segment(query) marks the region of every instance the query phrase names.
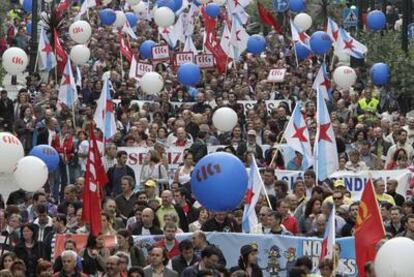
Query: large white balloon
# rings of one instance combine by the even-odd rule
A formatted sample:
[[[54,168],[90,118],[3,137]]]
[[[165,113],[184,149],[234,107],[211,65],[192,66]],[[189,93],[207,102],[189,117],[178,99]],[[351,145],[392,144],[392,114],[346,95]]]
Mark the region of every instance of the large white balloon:
[[[294,19],[294,24],[298,27],[303,31],[305,31],[309,29],[312,25],[312,18],[306,13],[300,13],[296,15]]]
[[[162,89],[164,85],[164,81],[161,75],[155,72],[146,72],[141,79],[141,87],[144,92],[148,94],[155,94],[159,93]]]
[[[124,25],[126,21],[126,17],[123,11],[121,11],[117,10],[116,12],[115,10],[116,18],[116,19],[114,23],[113,24],[114,27],[118,28],[122,28]]]
[[[175,15],[173,11],[170,8],[166,7],[159,7],[161,8],[157,8],[154,13],[154,20],[158,27],[168,27],[174,24],[175,19]]]
[[[237,113],[232,109],[228,107],[222,107],[215,111],[212,118],[213,123],[216,128],[221,131],[226,132],[230,131],[237,125],[238,119]]]
[[[12,75],[16,75],[19,74],[25,70],[28,64],[28,57],[26,53],[20,48],[16,47],[12,47],[8,49],[3,53],[2,58],[2,63],[3,67],[8,73]]]
[[[127,1],[130,6],[134,6],[140,3],[141,0],[127,0]]]
[[[78,43],[82,44],[86,43],[90,39],[92,31],[90,24],[86,21],[80,20],[71,24],[69,28],[69,34],[72,40]]]
[[[143,1],[140,2],[136,5],[132,7],[133,10],[136,15],[141,16],[146,13],[147,9],[147,7]]]
[[[20,188],[24,190],[29,192],[33,192],[38,190],[44,186],[48,178],[48,170],[46,164],[40,159],[36,157],[32,156],[26,156],[19,160],[17,164],[16,163],[16,168],[14,172],[14,177],[16,181]]]
[[[80,44],[78,45],[73,46],[70,52],[70,57],[73,62],[78,65],[80,65],[84,64],[89,61],[90,55],[90,51],[88,47],[84,45]]]
[[[335,70],[333,74],[333,78],[338,87],[344,89],[348,89],[355,84],[357,77],[356,73],[355,73],[354,69],[348,66],[340,66],[335,69]]]
[[[9,173],[13,172],[16,164],[24,155],[24,150],[22,145],[19,139],[10,133],[4,132],[0,132],[0,173]]]
[[[402,237],[398,237],[387,241],[381,247],[377,253],[375,260],[375,271],[377,277],[409,277],[413,276],[414,270],[413,253],[414,255],[414,241],[408,238]]]

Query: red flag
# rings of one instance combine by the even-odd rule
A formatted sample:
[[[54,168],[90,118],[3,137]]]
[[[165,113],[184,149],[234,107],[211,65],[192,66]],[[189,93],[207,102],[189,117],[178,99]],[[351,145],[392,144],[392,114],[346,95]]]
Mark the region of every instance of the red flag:
[[[381,215],[371,179],[369,179],[362,194],[355,225],[355,241],[356,261],[357,263],[359,276],[365,277],[364,267],[366,263],[375,259],[376,251],[376,244],[385,237],[385,232]]]
[[[89,223],[90,229],[90,233],[94,236],[98,236],[101,230],[101,191],[103,191],[104,186],[108,181],[101,159],[92,125],[90,128],[90,136],[88,154],[86,166],[84,190],[83,195],[83,201],[82,218],[85,223]]]
[[[212,17],[211,17],[205,12],[205,8],[203,7],[201,10],[202,15],[206,32],[209,33],[215,33],[215,29],[217,25],[217,21]]]
[[[123,56],[127,59],[129,63],[131,63],[133,55],[132,51],[128,43],[124,38],[121,32],[119,32],[118,35],[119,43],[120,47],[120,51]]]
[[[55,28],[54,33],[54,46],[56,55],[58,71],[61,74],[64,70],[66,63],[67,63],[68,55],[65,51],[59,39],[58,33],[57,32]]]
[[[230,60],[218,42],[217,39],[212,42],[207,39],[205,45],[208,50],[212,53],[215,59],[216,64],[217,68],[220,73],[224,73],[226,69],[227,64]]]
[[[265,25],[272,26],[276,32],[281,33],[283,33],[283,31],[282,27],[272,13],[273,12],[268,11],[259,1],[257,4],[257,6],[259,17],[259,18]]]

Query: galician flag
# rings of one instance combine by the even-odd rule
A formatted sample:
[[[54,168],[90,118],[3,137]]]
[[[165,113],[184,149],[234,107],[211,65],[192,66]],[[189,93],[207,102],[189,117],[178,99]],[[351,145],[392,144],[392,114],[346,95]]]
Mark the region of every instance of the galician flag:
[[[327,258],[332,260],[334,257],[335,235],[335,205],[333,205],[330,215],[326,224],[324,236],[322,243],[320,261],[321,261]]]
[[[72,70],[70,58],[69,60],[68,58],[63,72],[61,83],[59,90],[58,99],[59,103],[65,104],[67,107],[71,108],[74,104],[78,98],[78,95],[76,86],[75,81]]]
[[[113,104],[110,92],[111,83],[109,79],[105,77],[104,81],[102,91],[100,96],[97,102],[97,107],[94,116],[94,120],[97,126],[103,132],[105,140],[108,140],[114,136],[117,131]]]
[[[331,81],[328,75],[326,63],[322,63],[317,75],[314,81],[312,88],[315,90],[320,92],[326,100],[331,100],[332,98],[332,90]]]
[[[53,49],[47,36],[46,31],[42,28],[41,28],[38,51],[40,66],[39,64],[39,69],[42,70],[48,71],[48,72],[56,66],[57,60],[56,62],[56,57],[53,51]]]

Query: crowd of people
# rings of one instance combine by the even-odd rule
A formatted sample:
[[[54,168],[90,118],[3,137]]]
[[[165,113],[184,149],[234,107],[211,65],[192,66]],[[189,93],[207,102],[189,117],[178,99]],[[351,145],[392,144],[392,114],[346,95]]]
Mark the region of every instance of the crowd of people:
[[[312,146],[316,133],[316,93],[311,87],[321,62],[316,56],[297,64],[289,37],[271,31],[266,35],[267,47],[265,54],[260,56],[244,55],[240,61],[232,62],[224,75],[213,69],[204,71],[195,95],[178,83],[173,68],[167,63],[159,63],[155,68],[164,77],[165,85],[160,95],[145,96],[135,79],[128,79],[129,62],[120,60],[118,34],[109,27],[101,27],[96,11],[88,14],[93,33],[89,46],[92,56],[88,63],[80,67],[82,83],[78,88],[79,100],[74,111],[59,104],[57,96],[59,80],[55,80],[54,74],[35,73],[27,76],[27,83],[20,86],[16,99],[12,100],[3,88],[0,97],[0,130],[14,133],[22,143],[26,154],[39,143],[53,146],[60,155],[59,168],[51,174],[43,190],[33,193],[20,190],[12,192],[1,204],[0,228],[3,236],[0,264],[2,276],[173,276],[262,276],[262,269],[258,265],[257,250],[254,245],[244,245],[240,250],[239,264],[227,264],[219,246],[208,243],[205,232],[242,232],[243,205],[232,211],[215,213],[201,206],[191,193],[191,173],[196,163],[208,153],[208,146],[221,146],[217,149],[236,155],[249,167],[253,158],[259,166],[270,204],[263,193],[256,206],[259,223],[250,233],[314,237],[323,238],[331,208],[336,207],[336,237],[353,236],[359,203],[353,199],[343,180],[319,182],[314,170],[306,168],[299,153],[290,161],[285,160],[279,148],[290,115],[296,104],[300,104],[309,130]],[[366,64],[355,67],[359,77],[354,87],[348,90],[334,89],[328,104],[338,151],[339,170],[347,171],[412,169],[414,150],[414,117],[405,116],[392,92],[383,87],[375,87],[366,76]],[[104,144],[102,159],[109,181],[105,188],[101,217],[102,231],[98,237],[89,236],[89,226],[82,221],[82,199],[88,147],[89,130],[102,88],[104,74],[109,74],[113,86],[111,90],[112,98],[120,101],[115,107],[117,132],[112,139]],[[403,195],[397,193],[397,187],[405,185],[394,179],[375,179],[374,185],[388,239],[398,236],[414,239],[414,200],[410,191]],[[29,16],[13,8],[4,24],[6,46],[17,46],[28,51],[30,38],[25,26]],[[318,269],[313,268],[312,262],[305,256],[297,259],[296,264],[290,271],[288,276],[307,276],[316,270],[322,276],[346,276],[337,265],[337,261],[328,259],[321,262]],[[212,123],[212,115],[216,109],[225,106],[232,108],[238,114],[238,125],[229,133],[219,133]],[[158,30],[152,21],[140,20],[135,30],[138,39],[129,41],[136,54],[141,43],[148,39],[159,40]],[[139,177],[127,163],[128,153],[117,148],[136,146],[150,148]],[[63,252],[55,256],[56,237],[63,234],[80,234],[88,236],[86,246],[80,250],[75,240],[65,239]],[[166,151],[170,147],[183,147],[183,163],[171,176]],[[276,179],[275,170],[304,170],[303,178],[296,179],[292,187],[287,182]],[[165,235],[147,251],[134,244],[133,236]],[[203,49],[203,23],[196,13],[193,39],[197,50]],[[268,70],[275,68],[287,68],[286,81],[275,84],[267,81]],[[66,14],[62,29],[66,29],[79,10],[73,5]],[[398,17],[391,5],[387,10],[387,24],[391,30]],[[191,232],[191,240],[177,241],[176,233]],[[105,236],[116,236],[116,246],[108,248],[105,243]],[[269,111],[265,100],[286,100]],[[239,100],[257,100],[252,109],[246,110]],[[62,40],[67,51],[74,44],[62,33]],[[367,263],[365,276],[375,276],[373,265]],[[132,100],[147,100],[143,106],[131,105]],[[103,141],[102,130],[94,129],[99,141]],[[175,107],[170,102],[180,102]]]

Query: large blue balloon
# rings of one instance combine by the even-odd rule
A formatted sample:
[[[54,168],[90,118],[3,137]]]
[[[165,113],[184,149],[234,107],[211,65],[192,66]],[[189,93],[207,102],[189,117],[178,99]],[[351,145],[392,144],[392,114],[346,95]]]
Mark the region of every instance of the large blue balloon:
[[[311,50],[315,53],[319,55],[323,55],[330,51],[330,50],[332,46],[332,42],[329,36],[326,32],[320,31],[316,31],[318,32],[313,33],[310,39],[310,42]]]
[[[295,46],[296,53],[298,60],[303,60],[307,58],[308,58],[311,53],[311,50],[302,43],[296,41]]]
[[[214,3],[209,3],[206,8],[205,10],[207,14],[211,17],[217,17],[220,13],[220,6],[218,4]]]
[[[370,12],[367,17],[367,24],[369,29],[376,31],[384,29],[386,21],[386,17],[384,13],[382,11],[376,10]]]
[[[174,0],[175,4],[175,10],[173,11],[177,11],[180,10],[183,4],[183,1],[181,0]]]
[[[390,73],[388,64],[382,63],[376,63],[371,67],[370,72],[371,79],[374,84],[378,86],[382,86],[387,84],[388,82]]]
[[[39,158],[47,165],[49,172],[56,170],[59,164],[60,158],[58,152],[52,147],[48,145],[37,145],[30,151],[29,155],[34,156]]]
[[[196,198],[201,205],[206,208],[213,211],[220,212],[229,211],[235,209],[241,202],[246,192],[248,179],[245,167],[241,161],[235,156],[231,154],[223,152],[217,152],[208,155],[201,159],[196,165],[192,173],[191,180],[192,190]]]
[[[305,10],[305,4],[304,0],[289,0],[289,6],[290,10],[294,12],[299,13]]]
[[[116,16],[115,12],[111,9],[109,8],[108,8],[101,10],[99,13],[100,19],[103,25],[112,25],[115,21],[116,20]]]
[[[150,40],[145,40],[141,45],[139,50],[141,55],[146,59],[150,59],[152,56],[152,49],[155,45],[156,43],[154,41]]]
[[[184,85],[193,86],[197,84],[200,81],[201,77],[201,71],[198,65],[197,65],[193,63],[183,63],[178,69],[177,76],[180,83]]]
[[[159,8],[162,7],[167,7],[174,11],[175,13],[176,9],[175,11],[176,7],[176,5],[174,0],[158,0],[156,3],[156,4]]]
[[[32,12],[32,0],[24,0],[23,3],[23,7],[24,11],[28,13]]]
[[[257,34],[255,35],[250,36],[247,42],[247,51],[255,55],[260,55],[266,48],[266,41],[264,37],[260,35]]]
[[[128,21],[129,24],[133,29],[137,24],[138,17],[134,14],[136,13],[130,12],[126,12],[128,13],[125,13],[126,18]]]

